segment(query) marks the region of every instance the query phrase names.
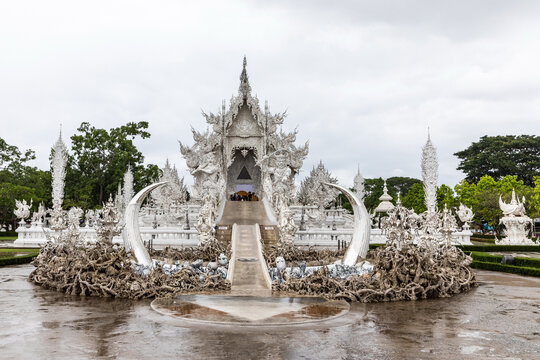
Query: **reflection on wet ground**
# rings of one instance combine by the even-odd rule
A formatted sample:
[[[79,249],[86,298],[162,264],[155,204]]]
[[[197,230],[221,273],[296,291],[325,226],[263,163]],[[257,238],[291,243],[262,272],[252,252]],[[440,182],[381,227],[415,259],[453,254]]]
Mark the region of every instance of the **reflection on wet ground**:
[[[272,327],[244,328],[237,326],[215,328],[204,325],[187,327],[178,325],[178,320],[151,310],[149,300],[137,301],[74,297],[36,287],[26,281],[32,265],[0,267],[0,358],[127,358],[199,358],[204,359],[249,358],[410,359],[540,359],[540,279],[483,271],[478,272],[481,286],[469,293],[452,298],[412,302],[369,304],[353,304],[346,315],[335,319],[302,327]]]
[[[156,299],[151,303],[151,307],[160,313],[183,321],[183,325],[204,323],[208,325],[245,326],[278,326],[319,322],[323,320],[330,320],[346,314],[350,306],[344,301],[328,301],[322,298],[312,297],[266,297],[244,296],[202,295],[185,295],[170,299]]]

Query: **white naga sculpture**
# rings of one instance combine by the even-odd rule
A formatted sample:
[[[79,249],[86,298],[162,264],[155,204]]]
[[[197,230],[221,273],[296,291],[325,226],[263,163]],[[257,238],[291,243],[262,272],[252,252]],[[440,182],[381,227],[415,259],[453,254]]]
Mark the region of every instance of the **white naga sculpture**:
[[[354,215],[354,227],[352,239],[347,249],[343,259],[343,264],[350,266],[355,265],[359,256],[365,258],[369,249],[369,245],[371,228],[371,219],[362,201],[358,199],[354,193],[348,189],[339,185],[331,183],[326,183],[326,185],[337,188],[339,190],[348,198],[352,206]]]
[[[525,200],[524,196],[521,202],[517,199],[514,188],[513,188],[511,202],[506,204],[502,199],[501,195],[499,199],[499,206],[503,213],[503,217],[499,221],[505,226],[505,238],[500,240],[496,240],[496,244],[501,245],[533,245],[536,243],[527,237],[529,233],[534,227],[532,219],[525,214]]]

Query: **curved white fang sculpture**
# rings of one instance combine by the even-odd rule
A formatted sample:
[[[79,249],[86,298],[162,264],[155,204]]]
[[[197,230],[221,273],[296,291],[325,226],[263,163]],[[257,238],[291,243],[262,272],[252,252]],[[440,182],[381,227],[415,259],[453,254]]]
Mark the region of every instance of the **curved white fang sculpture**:
[[[166,182],[158,182],[150,185],[143,189],[134,196],[126,207],[125,213],[126,235],[124,239],[124,245],[127,251],[132,250],[138,263],[148,266],[152,264],[150,256],[143,243],[140,233],[138,221],[138,215],[142,203],[148,194],[153,190],[168,183]]]
[[[367,254],[369,247],[371,226],[370,222],[371,222],[369,215],[362,201],[358,199],[356,195],[346,188],[336,184],[329,183],[325,183],[326,185],[335,187],[345,194],[352,206],[354,215],[354,227],[353,236],[350,244],[346,251],[343,260],[343,264],[350,266],[355,265],[357,260],[358,256],[365,258]]]

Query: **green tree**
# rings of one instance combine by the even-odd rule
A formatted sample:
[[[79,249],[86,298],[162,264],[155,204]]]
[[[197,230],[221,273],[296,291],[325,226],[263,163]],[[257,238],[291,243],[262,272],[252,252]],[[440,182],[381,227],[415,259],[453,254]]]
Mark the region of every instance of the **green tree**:
[[[405,177],[391,177],[387,179],[387,185],[389,189],[389,193],[396,195],[399,193],[403,196],[408,193],[413,184],[422,184],[421,180],[415,178]]]
[[[4,139],[0,137],[0,169],[10,169],[17,168],[21,166],[28,161],[35,159],[35,155],[34,151],[29,149],[23,152],[21,152],[17,146],[7,144],[7,143]]]
[[[483,175],[476,184],[475,201],[475,205],[472,209],[475,214],[475,218],[480,221],[488,222],[489,225],[494,227],[497,226],[501,213],[498,202],[500,191],[498,187],[498,183],[489,175]]]
[[[365,194],[364,203],[366,207],[370,212],[376,208],[380,202],[379,198],[383,194],[384,180],[381,178],[376,178],[372,179],[365,179]],[[387,184],[388,194],[392,196],[394,200],[392,201],[395,205],[398,193],[403,197],[410,189],[414,184],[423,184],[420,180],[414,178],[404,177],[391,177],[386,180]]]
[[[540,217],[540,176],[536,176],[534,179],[534,188],[532,189],[532,193],[529,202],[531,211],[530,215],[532,218],[536,218]]]
[[[103,203],[108,195],[116,192],[118,185],[129,165],[133,171],[135,188],[136,192],[157,178],[159,169],[156,165],[143,165],[144,157],[134,144],[133,140],[139,137],[145,139],[150,137],[150,133],[145,130],[149,127],[147,122],[131,122],[119,127],[108,130],[96,128],[84,121],[77,130],[79,134],[71,136],[72,144],[72,154],[69,162],[70,166],[67,172],[66,181],[66,204],[79,205],[86,207],[92,207]]]
[[[402,202],[403,206],[407,208],[412,209],[418,214],[423,212],[427,210],[425,203],[425,194],[423,185],[420,181],[419,183],[414,183],[410,188],[408,192],[402,198]]]
[[[454,194],[453,189],[443,183],[441,186],[437,188],[436,196],[438,209],[441,211],[444,209],[445,205],[450,209],[458,206],[459,204]]]
[[[50,172],[38,170],[37,168],[28,166],[24,163],[35,158],[34,151],[30,150],[22,151],[16,146],[7,144],[4,139],[0,138],[0,224],[4,225],[11,224],[14,229],[16,224],[16,219],[13,213],[15,209],[15,200],[27,200],[29,203],[32,198],[34,204],[32,209],[35,209],[41,201],[47,203],[50,198]]]
[[[372,212],[376,208],[379,203],[379,198],[383,193],[384,180],[382,178],[368,179],[366,178],[364,183],[365,191],[364,204],[368,212]]]
[[[461,161],[457,169],[465,172],[467,176],[466,180],[474,182],[478,182],[483,175],[488,175],[498,180],[507,175],[515,175],[527,185],[532,186],[534,182],[533,177],[540,175],[540,136],[530,135],[522,135],[518,136],[510,135],[505,136],[482,136],[478,142],[474,142],[467,149],[454,153]]]
[[[476,194],[477,192],[477,188],[475,183],[469,182],[467,180],[463,180],[456,184],[454,188],[456,196],[457,203],[461,203],[467,206],[472,208],[476,206],[477,202]]]

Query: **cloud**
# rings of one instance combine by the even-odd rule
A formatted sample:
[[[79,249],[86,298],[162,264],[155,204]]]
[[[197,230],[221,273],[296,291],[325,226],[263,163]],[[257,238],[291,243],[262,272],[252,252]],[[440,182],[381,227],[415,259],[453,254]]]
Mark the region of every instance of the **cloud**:
[[[299,127],[298,142],[310,141],[310,153],[304,164],[304,176],[320,159],[345,184],[351,184],[358,165],[365,177],[420,176],[420,150],[426,139],[428,125],[439,156],[441,182],[453,185],[464,176],[456,170],[458,160],[452,155],[485,135],[540,133],[540,89],[538,84],[540,45],[539,3],[530,1],[485,1],[463,2],[421,1],[338,2],[329,6],[328,1],[269,2],[209,1],[189,4],[173,1],[144,2],[126,1],[81,3],[69,1],[19,1],[0,4],[0,122],[6,142],[37,151],[36,167],[47,168],[49,150],[57,136],[60,122],[67,139],[83,120],[107,129],[132,121],[149,121],[152,138],[137,142],[149,162],[162,165],[167,158],[187,175],[176,140],[191,143],[190,125],[201,130],[207,127],[199,111],[218,111],[222,101],[237,92],[242,57],[246,53],[251,84],[261,101],[268,99],[272,112],[288,109],[287,128]]]

